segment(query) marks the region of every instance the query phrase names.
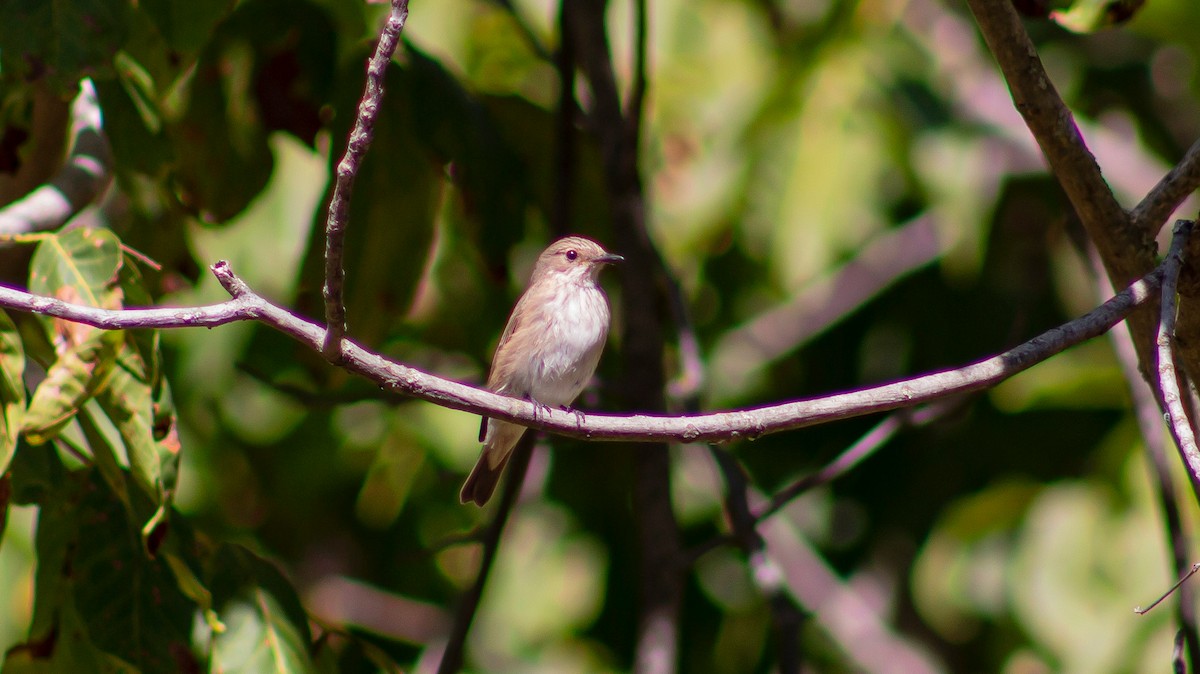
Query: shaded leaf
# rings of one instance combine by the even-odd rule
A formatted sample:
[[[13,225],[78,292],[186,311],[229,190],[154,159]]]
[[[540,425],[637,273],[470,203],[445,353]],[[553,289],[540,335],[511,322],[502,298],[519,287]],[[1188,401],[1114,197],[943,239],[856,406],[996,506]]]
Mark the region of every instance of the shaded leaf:
[[[163,129],[164,123],[153,81],[143,67],[124,52],[117,54],[116,63],[117,77],[94,82],[104,114],[104,129],[114,155],[116,169],[122,173],[133,170],[152,175],[159,175],[173,158],[173,151]]]
[[[6,312],[0,311],[0,475],[4,475],[15,452],[23,421],[26,399],[26,394],[23,378],[25,367],[24,348],[15,324]]]
[[[419,50],[410,43],[405,43],[408,62],[403,93],[411,103],[415,135],[441,160],[451,164],[451,175],[462,196],[465,210],[492,270],[505,267],[509,250],[525,234],[526,208],[531,198],[526,167],[515,149],[530,141],[519,137],[515,145],[509,145],[486,107],[437,61]],[[552,134],[554,126],[550,123],[539,129],[539,134]]]
[[[108,71],[112,57],[126,38],[129,3],[124,0],[11,0],[0,4],[0,42],[4,47],[0,52],[0,73],[25,79],[46,78],[62,92],[72,92],[79,79]]]
[[[240,4],[234,13],[219,25],[215,36],[204,49],[193,73],[181,119],[169,129],[175,146],[187,149],[178,155],[177,176],[184,203],[202,212],[207,222],[224,222],[243,210],[265,187],[274,165],[267,138],[272,130],[286,130],[311,145],[321,126],[319,109],[328,102],[337,41],[327,12],[309,3],[280,0],[253,0]],[[287,22],[277,20],[287,15]]]
[[[138,6],[150,18],[162,37],[167,47],[177,57],[195,55],[206,44],[218,22],[230,12],[236,4],[235,0],[140,0]]]

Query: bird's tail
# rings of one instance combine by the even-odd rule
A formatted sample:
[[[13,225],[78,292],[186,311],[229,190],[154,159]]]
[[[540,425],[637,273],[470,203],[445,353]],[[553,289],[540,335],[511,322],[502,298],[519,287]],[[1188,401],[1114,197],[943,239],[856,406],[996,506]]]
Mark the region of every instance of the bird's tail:
[[[493,419],[488,422],[488,430],[485,444],[479,459],[464,484],[460,493],[460,501],[464,503],[473,502],[481,508],[491,497],[515,446],[525,431],[525,427]]]

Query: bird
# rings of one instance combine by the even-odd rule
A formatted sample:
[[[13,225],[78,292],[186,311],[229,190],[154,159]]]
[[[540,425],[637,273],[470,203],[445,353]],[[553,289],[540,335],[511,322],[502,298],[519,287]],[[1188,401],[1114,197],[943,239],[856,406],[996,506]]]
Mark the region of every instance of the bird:
[[[611,318],[608,299],[598,282],[599,273],[607,265],[623,261],[623,256],[609,253],[593,240],[578,236],[568,236],[552,242],[537,258],[527,288],[516,303],[495,351],[486,387],[496,393],[530,400],[540,407],[558,406],[566,410],[592,378],[607,338]],[[460,492],[461,503],[473,502],[481,508],[490,499],[513,449],[526,430],[523,426],[484,416],[481,421],[479,440],[483,443],[481,454]]]

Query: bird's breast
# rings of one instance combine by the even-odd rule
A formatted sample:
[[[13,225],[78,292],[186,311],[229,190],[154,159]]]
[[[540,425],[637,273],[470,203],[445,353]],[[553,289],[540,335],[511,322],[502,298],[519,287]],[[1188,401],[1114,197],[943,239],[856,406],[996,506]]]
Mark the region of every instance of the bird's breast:
[[[555,293],[544,306],[546,331],[541,337],[532,366],[534,373],[531,383],[531,395],[535,400],[552,405],[566,405],[573,401],[587,384],[594,372],[607,336],[610,319],[608,304],[603,292],[593,285],[572,284]]]

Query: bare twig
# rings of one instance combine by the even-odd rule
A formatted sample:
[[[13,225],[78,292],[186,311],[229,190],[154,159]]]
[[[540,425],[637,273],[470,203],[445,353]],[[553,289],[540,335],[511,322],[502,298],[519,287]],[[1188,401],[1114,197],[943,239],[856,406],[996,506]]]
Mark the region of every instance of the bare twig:
[[[768,554],[764,539],[757,529],[757,520],[751,511],[749,499],[749,486],[742,468],[730,452],[722,448],[710,445],[710,450],[726,482],[726,496],[725,503],[734,539],[747,557],[751,580],[768,601],[778,644],[778,670],[784,674],[797,674],[800,670],[799,630],[803,619],[803,614],[786,591],[782,572]]]
[[[513,422],[570,437],[592,440],[714,442],[755,437],[888,410],[903,408],[962,393],[986,389],[1074,345],[1105,333],[1139,306],[1152,300],[1161,283],[1161,270],[1156,270],[1088,313],[1001,354],[958,368],[849,392],[734,411],[669,416],[660,414],[615,415],[592,413],[581,419],[570,411],[539,409],[533,403],[448,380],[385,359],[346,339],[341,346],[345,357],[342,367],[396,393],[426,400],[445,407]],[[216,263],[211,270],[233,299],[222,304],[184,308],[103,310],[0,287],[0,307],[48,315],[107,329],[212,327],[238,321],[257,320],[319,351],[325,340],[325,329],[255,295],[224,261]]]
[[[483,549],[479,572],[474,583],[460,598],[448,640],[438,670],[438,674],[454,674],[462,669],[465,644],[469,629],[482,597],[482,593],[497,553],[501,535],[519,495],[529,465],[535,434],[527,433],[519,442],[510,461],[506,483],[492,520],[483,533],[482,543]]]
[[[1131,212],[1130,217],[1135,227],[1148,233],[1152,236],[1156,233],[1180,204],[1200,187],[1200,139],[1189,148],[1184,157],[1154,187]]]
[[[787,517],[783,516],[762,523],[759,528],[772,559],[782,574],[782,582],[797,602],[810,612],[810,621],[830,636],[847,658],[849,670],[877,674],[934,674],[951,671],[923,646],[896,630],[881,611],[877,594],[863,588],[864,583],[871,584],[870,580],[861,577],[857,582],[848,582],[830,565]]]
[[[1196,497],[1200,500],[1200,449],[1197,445],[1195,434],[1183,405],[1179,378],[1181,374],[1176,367],[1172,348],[1177,304],[1176,292],[1180,270],[1183,264],[1182,250],[1195,225],[1193,221],[1179,220],[1175,226],[1172,243],[1162,266],[1163,270],[1161,316],[1157,339],[1159,384],[1170,430],[1187,468]]]
[[[1178,589],[1200,569],[1200,562],[1192,565],[1191,569],[1184,575],[1170,588],[1162,595],[1145,608],[1140,607],[1135,607],[1134,612],[1140,615],[1144,615],[1153,609]]]
[[[768,505],[755,515],[755,520],[760,521],[776,513],[801,494],[818,486],[829,483],[848,472],[888,442],[903,429],[923,426],[961,408],[968,400],[960,397],[937,401],[919,409],[905,409],[894,412],[869,431],[834,460],[819,470],[804,477],[774,495]]]
[[[866,243],[853,259],[808,286],[785,302],[770,308],[724,334],[713,349],[712,377],[722,382],[722,395],[736,396],[761,368],[796,349],[807,340],[829,328],[866,302],[900,279],[935,260],[943,253],[943,244],[939,241],[935,217],[927,214],[917,218],[896,229],[882,233]]]
[[[408,15],[408,0],[392,0],[392,8],[367,69],[366,86],[353,127],[348,139],[346,152],[337,166],[333,192],[329,206],[326,227],[325,278],[323,291],[326,322],[329,328],[320,351],[333,363],[341,362],[340,346],[347,329],[344,296],[345,271],[343,262],[345,231],[348,224],[350,200],[358,168],[372,140],[375,120],[383,97],[384,74],[394,52]]]
[[[111,181],[112,153],[102,129],[102,117],[95,89],[91,81],[85,78],[81,83],[79,92],[71,106],[71,128],[73,143],[64,165],[52,179],[0,210],[0,235],[21,234],[56,229],[101,195]]]

